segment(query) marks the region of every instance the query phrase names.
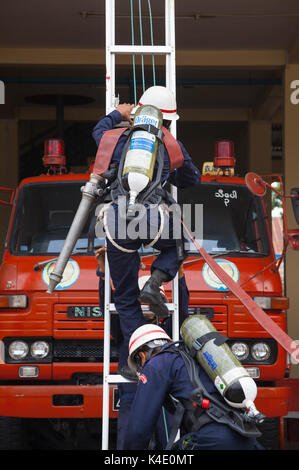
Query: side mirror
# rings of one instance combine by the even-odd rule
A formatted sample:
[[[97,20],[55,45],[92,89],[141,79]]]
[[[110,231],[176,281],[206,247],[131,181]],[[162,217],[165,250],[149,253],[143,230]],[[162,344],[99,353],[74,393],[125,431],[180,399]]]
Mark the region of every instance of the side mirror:
[[[297,250],[299,250],[299,229],[295,229],[297,230],[288,230],[287,233],[288,242],[292,249]]]
[[[292,188],[291,191],[291,196],[296,196],[298,197],[293,197],[291,198],[293,209],[294,214],[297,224],[299,224],[299,188]]]

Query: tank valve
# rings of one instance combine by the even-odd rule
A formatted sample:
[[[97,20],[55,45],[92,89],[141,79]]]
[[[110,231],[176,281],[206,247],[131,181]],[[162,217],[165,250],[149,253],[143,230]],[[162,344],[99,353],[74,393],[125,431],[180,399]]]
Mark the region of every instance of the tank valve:
[[[246,408],[247,410],[244,415],[245,419],[249,422],[254,422],[257,424],[261,424],[265,420],[265,416],[257,410],[254,403],[250,401],[249,400],[246,404]]]

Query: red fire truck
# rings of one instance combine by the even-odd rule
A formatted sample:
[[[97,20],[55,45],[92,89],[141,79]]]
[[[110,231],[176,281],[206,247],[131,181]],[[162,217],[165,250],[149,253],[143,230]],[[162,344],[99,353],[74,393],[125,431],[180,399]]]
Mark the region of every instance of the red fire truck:
[[[1,348],[0,373],[0,449],[15,449],[36,445],[69,448],[91,445],[80,441],[80,429],[94,441],[99,449],[101,432],[103,353],[103,315],[99,307],[98,280],[96,273],[95,249],[104,244],[104,239],[96,239],[94,229],[95,211],[91,211],[89,218],[75,246],[61,282],[52,295],[46,293],[50,274],[55,264],[81,199],[80,189],[89,178],[89,172],[82,174],[67,173],[65,169],[63,142],[55,158],[51,160],[51,147],[47,144],[48,154],[43,158],[47,171],[40,176],[24,179],[18,187],[12,202],[12,210],[0,273],[0,332]],[[282,329],[286,331],[286,314],[289,302],[283,294],[281,278],[278,270],[264,201],[249,190],[243,177],[235,176],[232,168],[227,168],[221,173],[205,164],[201,185],[179,193],[179,202],[198,203],[203,205],[203,237],[199,241],[205,249],[220,265],[264,310]],[[271,448],[281,447],[283,440],[283,417],[288,413],[289,385],[279,386],[278,382],[288,376],[290,367],[286,352],[254,319],[241,303],[214,274],[191,244],[189,257],[183,265],[190,294],[189,314],[200,313],[208,316],[219,332],[229,337],[229,343],[233,351],[258,384],[257,408],[268,417],[264,426],[264,442]],[[111,385],[110,418],[115,423],[117,416],[116,387]],[[117,351],[112,342],[111,357],[111,371],[117,370]],[[148,274],[152,259],[149,255],[143,259],[144,266],[139,275]],[[166,294],[170,296],[171,285],[166,286]]]

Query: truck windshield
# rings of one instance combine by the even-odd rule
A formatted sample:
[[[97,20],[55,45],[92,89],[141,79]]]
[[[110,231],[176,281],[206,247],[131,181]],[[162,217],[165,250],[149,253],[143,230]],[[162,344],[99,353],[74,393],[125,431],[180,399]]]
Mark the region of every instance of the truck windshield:
[[[260,256],[269,254],[269,245],[264,213],[261,205],[261,201],[258,197],[253,195],[245,185],[236,185],[226,183],[208,182],[185,190],[181,190],[179,194],[179,202],[182,204],[202,204],[203,217],[202,232],[202,237],[197,239],[198,243],[207,251],[211,254],[229,254],[233,256]],[[189,246],[191,254],[198,251],[192,242]]]
[[[18,200],[10,245],[10,248],[13,253],[21,255],[38,255],[59,254],[63,246],[65,240],[81,199],[81,193],[80,189],[85,183],[85,181],[65,181],[59,182],[36,183],[25,185],[21,190]],[[95,238],[95,234],[94,227],[92,223],[95,217],[95,207],[91,212],[81,235],[74,248],[73,253],[83,254],[94,253],[94,249],[104,244],[104,239],[99,239]]]
[[[214,183],[204,183],[195,187],[179,191],[179,203],[184,204],[202,204],[203,212],[203,237],[196,240],[211,254],[227,254],[245,256],[261,256],[269,253],[268,239],[264,216],[259,198],[255,196],[243,185],[218,184]],[[10,243],[11,252],[18,255],[56,255],[60,253],[81,199],[81,193],[80,188],[86,183],[83,181],[52,182],[34,183],[23,186],[19,194]],[[96,249],[104,244],[104,238],[100,239],[95,237],[95,206],[90,214],[83,230],[73,250],[73,254],[92,255]],[[152,249],[143,249],[139,251],[141,255],[149,255],[153,253]],[[198,253],[194,243],[189,243],[190,254]]]

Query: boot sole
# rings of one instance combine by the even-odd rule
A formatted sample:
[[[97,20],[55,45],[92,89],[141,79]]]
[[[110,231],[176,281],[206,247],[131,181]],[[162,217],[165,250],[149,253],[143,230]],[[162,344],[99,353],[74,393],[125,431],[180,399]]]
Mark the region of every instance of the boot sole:
[[[166,305],[164,303],[162,307],[161,304],[153,302],[153,297],[145,293],[139,296],[142,303],[146,303],[151,305],[150,306],[153,312],[162,317],[166,317],[170,314],[168,309]]]

